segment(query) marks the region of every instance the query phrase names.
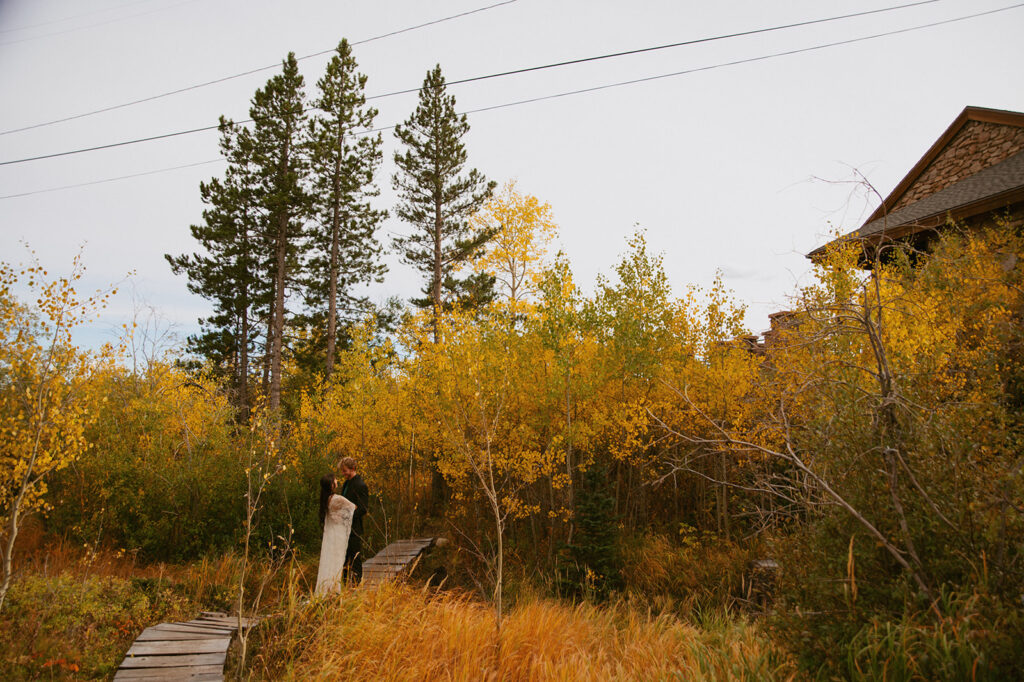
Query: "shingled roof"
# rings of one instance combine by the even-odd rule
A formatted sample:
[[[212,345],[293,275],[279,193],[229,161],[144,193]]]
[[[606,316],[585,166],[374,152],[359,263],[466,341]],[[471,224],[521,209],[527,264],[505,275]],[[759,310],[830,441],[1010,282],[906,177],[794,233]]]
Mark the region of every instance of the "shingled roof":
[[[841,237],[839,241],[854,239],[874,241],[883,237],[902,238],[943,225],[947,218],[964,219],[1003,209],[1024,201],[1024,113],[967,107],[859,229]],[[824,253],[828,245],[824,245],[807,254],[812,259]]]
[[[956,214],[977,203],[994,199],[1000,204],[999,198],[1004,197],[1013,202],[1016,193],[1024,193],[1024,152],[1019,152],[1006,160],[959,181],[923,199],[895,211],[887,216],[868,222],[851,235],[859,237],[880,233],[888,226],[890,230],[914,224],[923,226],[932,219],[944,220],[947,214]]]

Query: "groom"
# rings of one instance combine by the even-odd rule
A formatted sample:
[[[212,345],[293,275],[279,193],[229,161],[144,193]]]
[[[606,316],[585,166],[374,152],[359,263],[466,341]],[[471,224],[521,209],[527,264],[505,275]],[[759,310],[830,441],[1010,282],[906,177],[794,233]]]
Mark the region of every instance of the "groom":
[[[369,497],[367,486],[358,472],[356,459],[349,457],[343,457],[338,464],[339,474],[345,480],[341,490],[341,495],[357,505],[353,515],[351,533],[349,539],[345,562],[345,571],[348,581],[357,584],[361,581],[363,560],[362,553],[363,519],[367,512]]]

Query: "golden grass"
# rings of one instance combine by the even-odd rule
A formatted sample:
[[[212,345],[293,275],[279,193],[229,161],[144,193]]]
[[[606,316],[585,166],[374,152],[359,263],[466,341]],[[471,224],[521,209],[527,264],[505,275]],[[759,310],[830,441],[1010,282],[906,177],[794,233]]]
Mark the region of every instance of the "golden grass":
[[[700,629],[669,614],[652,615],[622,603],[601,607],[585,604],[573,606],[540,599],[523,600],[504,620],[499,644],[492,609],[464,594],[447,592],[431,594],[405,586],[389,584],[375,589],[345,589],[340,595],[298,607],[293,600],[279,619],[265,622],[250,672],[257,677],[273,679],[477,680],[651,680],[791,679],[794,668],[790,660],[776,649],[757,626],[723,617]]]
[[[491,607],[470,594],[452,590],[430,592],[397,583],[374,588],[347,588],[338,596],[308,602],[310,567],[296,563],[273,579],[259,611],[273,614],[254,631],[247,676],[254,679],[495,680],[654,680],[793,679],[796,665],[756,624],[724,616],[706,617],[697,626],[668,613],[655,614],[633,603],[619,602],[607,606],[575,605],[523,595],[505,618],[499,642]],[[231,554],[182,566],[140,565],[121,552],[92,552],[57,541],[24,557],[25,573],[43,581],[36,590],[96,585],[92,615],[104,611],[103,600],[116,593],[124,606],[96,620],[62,598],[47,606],[34,597],[20,609],[3,614],[19,624],[57,633],[63,621],[83,631],[71,637],[55,637],[16,668],[20,675],[39,673],[51,662],[73,661],[81,672],[45,668],[47,675],[75,677],[106,674],[115,667],[128,643],[142,628],[166,617],[184,618],[199,608],[232,608],[231,598],[238,579],[241,560]],[[8,654],[29,645],[15,637],[4,646]],[[95,637],[104,632],[103,647]]]

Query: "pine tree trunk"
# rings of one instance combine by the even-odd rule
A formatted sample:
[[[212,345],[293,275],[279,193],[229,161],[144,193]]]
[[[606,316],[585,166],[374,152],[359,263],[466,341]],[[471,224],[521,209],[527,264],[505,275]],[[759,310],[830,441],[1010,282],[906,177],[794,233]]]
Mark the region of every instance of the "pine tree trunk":
[[[249,359],[248,353],[249,335],[250,331],[249,326],[248,303],[246,298],[246,305],[242,312],[239,357],[239,372],[237,392],[238,406],[247,417],[249,404],[248,387]]]
[[[243,415],[244,421],[247,421],[249,404],[248,387],[249,361],[248,349],[250,330],[249,308],[250,306],[248,285],[243,287],[241,313],[241,328],[239,342],[239,373],[237,389],[237,405]],[[242,240],[243,246],[242,262],[246,263],[246,275],[248,275],[249,251],[248,232],[244,227]]]
[[[434,253],[434,271],[431,294],[433,305],[433,337],[435,345],[440,342],[441,288],[442,253],[441,245],[443,224],[441,198],[439,192],[435,192]],[[432,507],[436,511],[443,507],[448,498],[447,482],[434,461],[431,465],[431,479]]]
[[[266,322],[266,331],[263,349],[262,364],[261,397],[265,400],[269,393],[271,357],[271,350],[273,343],[274,335],[274,320],[275,314],[274,310],[276,298],[276,288],[272,292],[271,301],[271,305]]]
[[[334,175],[332,179],[333,189],[330,261],[329,276],[329,290],[327,336],[327,343],[325,363],[325,372],[328,377],[332,374],[335,358],[337,326],[337,296],[339,269],[339,260],[341,216],[341,181],[343,145],[343,132],[339,121],[338,148],[338,153],[335,159]]]
[[[276,411],[280,406],[282,375],[282,361],[285,287],[286,285],[290,214],[287,205],[279,207],[275,260],[275,306],[273,322],[274,334],[271,357],[271,370],[269,396],[269,408]],[[279,173],[282,181],[287,177],[291,166],[291,129],[289,125],[286,131],[287,137],[284,141],[280,163]]]
[[[440,339],[439,321],[441,310],[441,284],[442,262],[442,250],[441,246],[443,222],[442,217],[442,208],[440,192],[436,191],[434,197],[435,201],[434,240],[434,269],[431,294],[433,305],[433,330],[434,344],[439,343]]]
[[[287,230],[289,219],[287,212],[282,212],[278,222],[278,231],[275,258],[275,301],[273,321],[273,340],[271,350],[270,385],[269,392],[269,406],[272,411],[280,407],[283,338],[285,278],[287,271]]]
[[[268,393],[270,376],[270,361],[271,355],[270,348],[273,342],[273,311],[271,311],[271,315],[267,323],[267,331],[262,362],[261,394],[265,397]]]

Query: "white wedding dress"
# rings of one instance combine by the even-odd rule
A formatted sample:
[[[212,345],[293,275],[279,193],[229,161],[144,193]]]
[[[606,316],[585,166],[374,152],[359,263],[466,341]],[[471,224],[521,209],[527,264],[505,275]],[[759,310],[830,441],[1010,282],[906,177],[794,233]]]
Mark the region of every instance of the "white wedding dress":
[[[328,510],[325,518],[322,544],[315,593],[320,594],[340,591],[341,579],[356,505],[341,495],[335,494],[328,499]]]

